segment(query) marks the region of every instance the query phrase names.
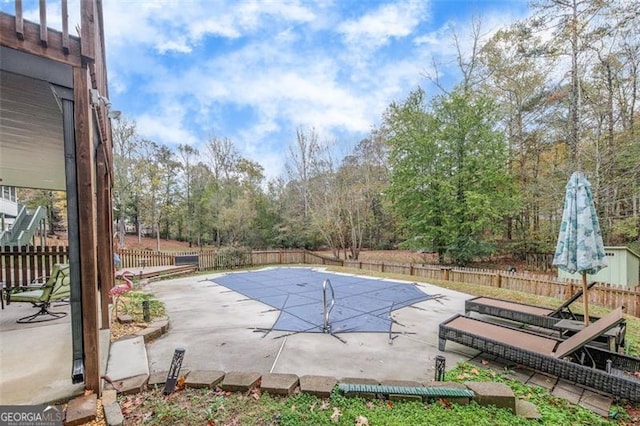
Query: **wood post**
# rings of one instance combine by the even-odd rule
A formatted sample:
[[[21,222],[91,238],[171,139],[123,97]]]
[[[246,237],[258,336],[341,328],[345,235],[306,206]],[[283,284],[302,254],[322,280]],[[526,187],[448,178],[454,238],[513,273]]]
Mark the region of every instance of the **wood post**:
[[[114,274],[115,268],[113,256],[112,210],[110,180],[111,182],[111,175],[104,151],[104,143],[101,143],[97,151],[97,177],[96,181],[97,193],[97,211],[104,213],[97,216],[97,234],[99,237],[97,241],[97,250],[98,260],[101,315],[101,329],[108,329],[110,325],[109,322],[109,299],[108,292],[114,285]]]
[[[451,268],[447,267],[443,268],[441,268],[442,278],[445,281],[449,281],[450,277],[450,272]]]
[[[495,276],[494,274],[494,287],[499,288],[501,288],[502,284],[502,276],[499,271]]]
[[[81,259],[80,270],[82,293],[81,298],[83,347],[85,374],[85,389],[93,391],[99,398],[101,394],[99,356],[99,338],[97,268],[96,213],[95,188],[94,128],[92,110],[89,104],[89,91],[90,83],[87,69],[83,67],[73,67],[75,104],[74,106],[78,209],[78,222]],[[83,32],[87,30],[83,27]]]

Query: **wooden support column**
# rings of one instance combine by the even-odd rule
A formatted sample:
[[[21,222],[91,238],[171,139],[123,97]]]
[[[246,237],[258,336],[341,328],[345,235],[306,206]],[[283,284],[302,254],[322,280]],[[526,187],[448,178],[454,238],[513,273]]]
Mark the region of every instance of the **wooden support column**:
[[[94,144],[95,126],[89,100],[89,79],[86,67],[74,67],[73,72],[75,106],[74,110],[75,124],[77,179],[79,246],[80,252],[80,273],[82,293],[81,297],[83,328],[82,332],[85,369],[85,388],[92,391],[99,396],[101,395],[99,357],[98,287],[97,272],[96,217],[95,187],[95,151]]]
[[[109,328],[109,297],[107,292],[113,287],[114,282],[113,244],[111,191],[110,184],[110,174],[105,154],[105,145],[103,141],[98,147],[96,155],[97,159],[97,177],[96,181],[97,193],[97,212],[101,212],[97,217],[97,233],[98,237],[97,241],[98,271],[101,306],[101,329],[105,329]]]

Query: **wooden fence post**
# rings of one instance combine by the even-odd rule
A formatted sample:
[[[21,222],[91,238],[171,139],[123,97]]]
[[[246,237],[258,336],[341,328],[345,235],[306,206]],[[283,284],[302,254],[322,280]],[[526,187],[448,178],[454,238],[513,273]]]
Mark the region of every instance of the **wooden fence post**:
[[[499,271],[495,276],[494,274],[494,286],[497,288],[501,288],[502,284],[502,276]]]
[[[567,284],[565,298],[568,299],[572,297],[574,292],[573,287],[573,281],[569,281]]]
[[[445,281],[449,281],[450,272],[451,268],[447,268],[449,267],[445,268],[441,268],[442,278]]]

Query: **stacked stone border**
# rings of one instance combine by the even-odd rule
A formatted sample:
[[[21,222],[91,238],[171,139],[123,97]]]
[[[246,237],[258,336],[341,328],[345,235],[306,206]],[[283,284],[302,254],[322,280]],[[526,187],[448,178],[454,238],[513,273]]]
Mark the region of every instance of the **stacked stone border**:
[[[244,372],[231,371],[227,372],[212,370],[185,370],[179,375],[185,379],[184,387],[214,389],[231,392],[248,392],[259,388],[262,392],[285,397],[300,392],[311,394],[323,398],[329,397],[339,383],[359,384],[409,388],[425,388],[469,389],[475,397],[440,397],[436,399],[461,404],[469,404],[472,400],[482,406],[494,406],[508,409],[517,415],[529,419],[540,419],[541,417],[536,407],[529,402],[516,399],[511,389],[503,383],[469,382],[464,383],[450,382],[432,382],[425,385],[411,381],[385,380],[379,381],[375,379],[346,377],[339,380],[330,376],[307,375],[299,377],[295,374]],[[111,426],[122,425],[124,420],[120,407],[115,398],[117,392],[125,395],[137,393],[149,388],[164,387],[168,371],[152,373],[149,377],[135,377],[124,380],[116,384],[119,390],[114,389],[114,384],[107,384],[103,397],[103,408],[107,424]],[[386,394],[362,392],[347,392],[345,396],[369,399],[387,399],[393,401],[405,400],[424,402],[431,402],[435,399],[409,394]]]

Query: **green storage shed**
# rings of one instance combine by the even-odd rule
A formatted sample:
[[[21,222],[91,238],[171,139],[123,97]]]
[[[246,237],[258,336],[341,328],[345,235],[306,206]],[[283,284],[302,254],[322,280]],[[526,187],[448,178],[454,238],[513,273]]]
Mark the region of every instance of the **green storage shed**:
[[[608,266],[597,273],[593,275],[587,275],[588,281],[594,281],[616,285],[631,289],[640,285],[640,255],[626,247],[605,247],[606,259]],[[571,274],[565,271],[558,269],[558,278],[573,279],[577,280],[581,279],[581,275],[577,273]]]

